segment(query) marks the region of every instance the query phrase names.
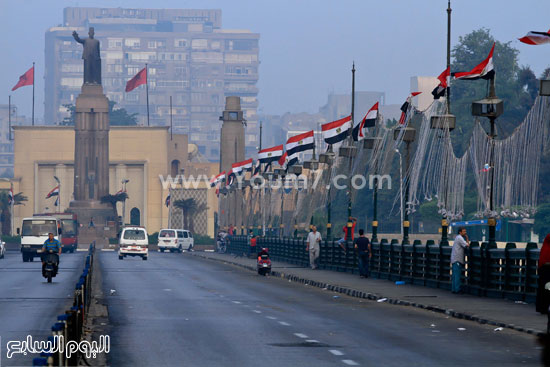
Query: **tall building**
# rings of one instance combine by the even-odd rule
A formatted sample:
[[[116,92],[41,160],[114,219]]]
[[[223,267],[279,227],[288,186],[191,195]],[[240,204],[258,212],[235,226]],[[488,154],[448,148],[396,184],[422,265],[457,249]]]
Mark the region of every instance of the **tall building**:
[[[150,124],[164,126],[170,123],[169,99],[172,95],[172,117],[174,132],[189,134],[190,141],[198,146],[200,153],[213,161],[219,160],[220,132],[221,123],[219,119],[224,107],[225,97],[230,95],[241,97],[241,104],[247,123],[245,145],[255,148],[258,144],[257,108],[259,53],[259,34],[244,30],[222,30],[221,10],[171,9],[75,8],[64,8],[64,19],[62,25],[48,29],[45,36],[45,119],[47,124],[58,124],[69,114],[65,106],[74,104],[82,84],[83,63],[81,58],[82,48],[72,37],[72,32],[76,30],[81,38],[88,36],[88,27],[94,27],[96,38],[101,41],[102,79],[105,95],[120,108],[124,108],[130,113],[137,113],[139,124],[147,125],[146,87],[140,87],[128,93],[124,92],[127,81],[148,64]]]
[[[25,118],[17,115],[17,107],[12,104],[11,107],[11,115],[9,110],[10,106],[7,104],[0,104],[0,177],[4,178],[13,177],[14,148],[13,141],[13,132],[10,133],[10,126],[23,125],[25,121]]]

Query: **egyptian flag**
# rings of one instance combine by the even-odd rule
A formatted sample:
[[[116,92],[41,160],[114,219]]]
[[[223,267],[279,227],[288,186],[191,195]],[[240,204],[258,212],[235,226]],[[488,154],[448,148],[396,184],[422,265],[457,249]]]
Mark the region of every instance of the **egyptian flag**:
[[[59,196],[58,196],[55,201],[54,204],[55,207],[59,206]]]
[[[270,148],[263,149],[258,152],[258,159],[260,163],[270,163],[278,160],[283,154],[283,145],[280,145]]]
[[[210,186],[212,187],[216,186],[219,182],[222,182],[225,178],[225,171],[222,172],[217,175],[218,176],[213,177],[210,181]]]
[[[34,66],[22,75],[20,77],[18,83],[12,88],[12,92],[19,88],[23,86],[33,85],[34,83]]]
[[[59,194],[59,185],[55,187],[47,194],[46,199],[50,198],[54,196],[58,196]]]
[[[252,169],[252,165],[253,161],[251,157],[250,159],[241,162],[233,163],[232,166],[232,172],[236,174],[240,174],[244,171],[248,171]]]
[[[485,60],[468,72],[464,72],[452,73],[454,79],[474,80],[483,79],[487,80],[489,79],[493,79],[494,77],[493,54],[494,52],[495,43],[494,43],[487,58]]]
[[[440,81],[439,85],[432,91],[432,95],[433,95],[435,100],[445,96],[449,83],[450,71],[450,67],[449,67],[439,75],[437,79]]]
[[[348,135],[348,131],[351,127],[351,116],[347,116],[343,118],[332,122],[330,122],[322,125],[322,134],[324,139],[326,143],[332,145],[345,140]]]
[[[13,186],[11,186],[9,191],[8,194],[8,204],[11,205],[13,203],[14,199],[13,190]]]
[[[170,206],[171,200],[171,194],[168,194],[168,195],[165,200],[165,206],[168,207]]]
[[[134,77],[127,82],[125,92],[129,92],[141,85],[146,84],[147,82],[147,68],[143,68],[142,70],[137,73]]]
[[[376,125],[376,121],[378,117],[379,106],[379,102],[376,102],[370,109],[358,125],[354,127],[352,134],[354,141],[362,141],[365,137],[364,132],[364,128],[373,127]]]
[[[412,92],[407,98],[404,104],[400,108],[402,112],[399,122],[403,126],[408,120],[410,116],[410,109],[411,105],[410,103],[412,98],[422,93],[423,92]]]
[[[231,169],[227,178],[226,186],[231,186],[234,182],[236,178],[236,171],[235,173],[234,169]]]
[[[550,30],[547,32],[540,32],[532,31],[527,34],[527,35],[518,40],[526,44],[533,45],[539,45],[547,43],[550,43]]]
[[[283,152],[285,153],[279,158],[278,163],[279,164],[281,168],[286,170],[288,166],[288,156],[287,152]]]
[[[294,136],[289,138],[286,143],[286,150],[288,154],[289,159],[297,154],[297,153],[313,149],[314,147],[314,132],[312,129],[311,131]]]
[[[257,160],[256,160],[253,171],[252,176],[254,176],[258,175],[261,169],[261,163],[259,159]]]

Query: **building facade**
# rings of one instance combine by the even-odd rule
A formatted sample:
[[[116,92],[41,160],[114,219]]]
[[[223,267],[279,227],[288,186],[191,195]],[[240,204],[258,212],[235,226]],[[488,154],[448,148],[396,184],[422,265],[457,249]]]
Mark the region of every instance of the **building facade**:
[[[256,147],[258,143],[257,109],[259,53],[259,34],[244,30],[232,30],[222,29],[221,10],[88,8],[65,8],[63,25],[47,29],[45,37],[45,118],[46,124],[59,124],[68,114],[66,106],[74,104],[82,86],[83,63],[81,58],[82,48],[72,37],[72,32],[76,30],[81,38],[87,37],[88,27],[94,27],[96,38],[101,41],[102,81],[106,96],[120,108],[124,108],[130,113],[137,113],[139,125],[147,125],[147,103],[146,86],[141,86],[130,92],[125,92],[125,83],[148,64],[149,112],[150,126],[165,126],[170,124],[170,95],[172,99],[172,120],[174,132],[189,134],[190,142],[197,145],[200,153],[212,161],[219,160],[220,126],[219,118],[224,107],[225,97],[231,95],[240,97],[247,125],[246,134],[246,145]]]
[[[117,214],[125,218],[124,222],[145,226],[151,234],[161,229],[170,227],[169,214],[172,205],[166,207],[166,197],[174,190],[181,190],[181,197],[194,197],[205,210],[195,214],[199,219],[195,225],[194,232],[205,235],[214,236],[214,217],[216,196],[214,190],[209,188],[208,181],[200,182],[195,186],[181,187],[181,181],[169,186],[172,173],[181,174],[185,172],[193,172],[199,169],[207,175],[218,168],[216,163],[200,164],[198,169],[188,159],[188,144],[186,135],[175,134],[171,136],[167,127],[122,127],[112,126],[109,135],[109,193],[114,194],[123,188],[123,181],[130,180],[124,185],[128,196],[124,214],[122,202],[117,204]],[[22,218],[31,216],[35,213],[65,211],[73,199],[74,167],[74,131],[73,127],[51,126],[16,126],[14,130],[15,159],[14,164],[14,192],[21,192],[29,198],[27,202],[14,208],[14,218],[15,228],[20,227]],[[48,192],[57,185],[54,175],[60,180],[59,206],[55,206],[57,197],[46,198]],[[172,222],[176,229],[181,222]],[[55,149],[51,149],[54,141]]]

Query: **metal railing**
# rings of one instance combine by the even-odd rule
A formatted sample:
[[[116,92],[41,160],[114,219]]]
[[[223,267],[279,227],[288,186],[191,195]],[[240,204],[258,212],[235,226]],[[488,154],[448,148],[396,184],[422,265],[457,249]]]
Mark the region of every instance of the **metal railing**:
[[[84,322],[90,305],[92,285],[92,275],[95,247],[95,243],[91,243],[89,247],[85,262],[84,269],[75,287],[73,298],[73,306],[63,314],[58,315],[56,323],[51,327],[52,335],[47,338],[48,344],[53,348],[49,351],[42,351],[39,357],[33,358],[33,366],[70,366],[77,365],[79,354],[75,352],[71,354],[70,358],[66,357],[67,344],[72,341],[77,343],[81,341],[84,329]]]
[[[476,295],[511,299],[532,302],[536,299],[537,279],[537,261],[540,254],[536,243],[528,243],[525,248],[516,248],[515,243],[509,243],[503,248],[489,247],[488,243],[472,242],[466,252],[465,270],[462,276],[463,289],[468,293]],[[384,238],[378,243],[372,243],[373,255],[368,265],[371,277],[396,281],[404,281],[412,284],[451,290],[451,246],[437,244],[432,239],[423,243],[417,239],[411,245],[402,245],[396,238],[390,242]],[[309,256],[307,252],[305,239],[270,237],[258,237],[257,248],[268,247],[271,258],[276,261],[282,261],[305,267],[309,265]],[[343,272],[358,273],[357,256],[350,241],[344,244],[345,251],[334,241],[322,241],[320,245],[319,268]],[[233,236],[227,248],[227,252],[240,255],[249,253],[249,238],[245,236]]]

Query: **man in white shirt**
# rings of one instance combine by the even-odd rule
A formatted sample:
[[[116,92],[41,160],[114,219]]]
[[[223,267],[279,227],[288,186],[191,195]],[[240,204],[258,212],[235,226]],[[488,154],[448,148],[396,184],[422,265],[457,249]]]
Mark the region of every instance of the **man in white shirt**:
[[[453,244],[451,256],[452,274],[452,280],[451,285],[453,293],[461,293],[461,277],[462,271],[465,261],[465,249],[469,247],[469,242],[465,227],[459,227],[457,236],[456,236]]]
[[[317,230],[316,226],[312,224],[311,231],[308,235],[307,240],[306,251],[309,251],[310,264],[312,269],[318,269],[317,263],[320,253],[320,243],[322,239],[320,234]]]

